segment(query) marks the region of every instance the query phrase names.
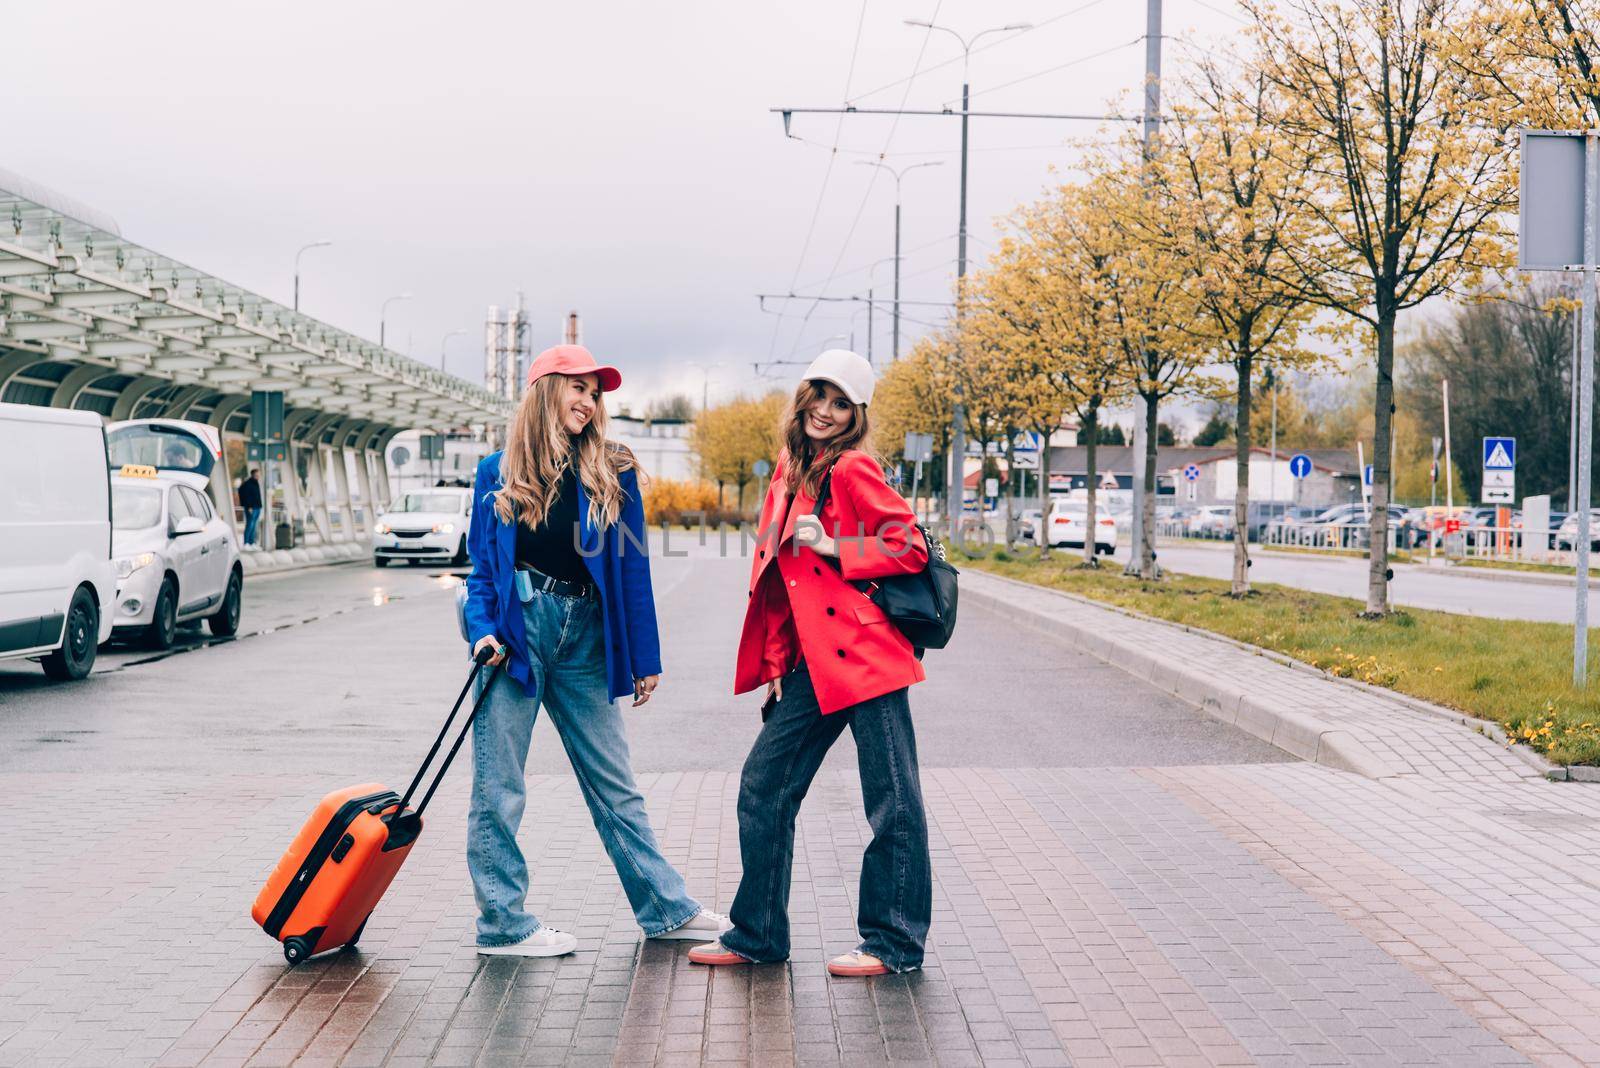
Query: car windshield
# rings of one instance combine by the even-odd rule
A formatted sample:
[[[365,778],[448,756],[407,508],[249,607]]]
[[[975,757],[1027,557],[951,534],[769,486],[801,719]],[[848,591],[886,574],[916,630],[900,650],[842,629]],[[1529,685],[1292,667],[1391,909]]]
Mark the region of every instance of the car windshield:
[[[112,492],[112,517],[114,529],[125,530],[145,529],[154,526],[159,522],[161,514],[161,490],[153,487],[114,486]]]
[[[186,432],[158,426],[141,425],[121,428],[109,435],[108,446],[110,464],[115,468],[131,463],[208,474],[210,469],[209,458],[198,440]]]
[[[443,512],[452,513],[460,510],[461,496],[456,494],[438,494],[410,493],[405,495],[390,508],[390,512]]]

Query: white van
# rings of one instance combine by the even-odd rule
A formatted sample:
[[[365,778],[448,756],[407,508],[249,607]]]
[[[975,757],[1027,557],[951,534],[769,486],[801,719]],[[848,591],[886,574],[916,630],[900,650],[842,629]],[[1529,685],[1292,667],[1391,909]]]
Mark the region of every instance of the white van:
[[[92,670],[98,645],[111,636],[116,581],[112,562],[111,495],[104,424],[97,413],[0,402],[0,658],[36,657],[52,679],[82,679]]]

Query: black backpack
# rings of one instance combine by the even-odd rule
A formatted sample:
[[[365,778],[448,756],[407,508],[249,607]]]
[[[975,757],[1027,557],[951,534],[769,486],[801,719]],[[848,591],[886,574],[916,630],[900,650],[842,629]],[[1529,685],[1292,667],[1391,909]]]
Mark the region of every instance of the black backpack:
[[[865,593],[867,587],[876,586],[868,596],[913,645],[919,658],[923,649],[942,649],[948,644],[956,624],[958,600],[958,570],[948,562],[945,548],[922,523],[916,523],[928,549],[928,561],[923,570],[912,574],[899,574],[852,584]],[[831,494],[832,468],[824,476],[813,512],[819,516]],[[837,558],[828,557],[829,562],[838,570]]]

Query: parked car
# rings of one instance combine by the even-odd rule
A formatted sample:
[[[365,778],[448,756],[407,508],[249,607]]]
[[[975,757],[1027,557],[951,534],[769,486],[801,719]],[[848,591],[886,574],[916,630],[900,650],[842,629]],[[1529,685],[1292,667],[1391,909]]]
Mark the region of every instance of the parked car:
[[[1557,529],[1555,540],[1557,549],[1568,550],[1575,549],[1579,540],[1579,535],[1577,530],[1580,513],[1569,514]],[[1589,524],[1590,550],[1600,550],[1600,508],[1592,509]]]
[[[23,657],[39,659],[48,677],[58,680],[81,680],[93,669],[98,645],[111,637],[115,580],[112,562],[112,520],[106,436],[101,416],[92,412],[0,403],[0,544],[6,548],[0,558],[0,659]]]
[[[1086,519],[1087,511],[1085,502],[1068,500],[1053,503],[1049,518],[1049,543],[1051,547],[1083,547],[1088,536]],[[1093,538],[1096,553],[1109,555],[1115,551],[1118,541],[1118,526],[1109,511],[1097,507]],[[1034,534],[1036,540],[1043,541],[1036,526]]]
[[[230,523],[216,513],[207,494],[177,478],[159,474],[153,466],[128,464],[112,476],[113,555],[117,579],[114,626],[139,635],[151,648],[170,649],[180,624],[204,619],[215,636],[226,637],[237,633],[241,615],[243,574],[239,545]]]
[[[1187,536],[1205,538],[1232,539],[1235,530],[1234,508],[1230,506],[1207,506],[1199,508],[1196,515],[1188,524]]]
[[[1319,514],[1319,510],[1311,507],[1297,505],[1288,507],[1283,513],[1264,523],[1259,539],[1263,541],[1284,540],[1286,529],[1302,525],[1312,520]]]
[[[375,566],[385,567],[393,560],[417,560],[464,565],[468,562],[467,545],[472,499],[471,489],[451,487],[437,487],[405,493],[379,516],[374,531],[373,551]]]
[[[1043,512],[1039,509],[1035,508],[1022,511],[1018,518],[1019,526],[1018,535],[1021,540],[1031,542],[1036,542],[1036,530],[1039,519]]]

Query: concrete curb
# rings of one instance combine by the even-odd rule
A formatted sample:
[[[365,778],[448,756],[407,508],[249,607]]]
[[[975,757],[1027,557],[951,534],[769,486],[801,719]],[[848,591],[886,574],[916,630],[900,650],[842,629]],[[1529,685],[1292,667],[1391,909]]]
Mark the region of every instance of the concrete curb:
[[[1487,581],[1540,584],[1575,589],[1577,579],[1555,574],[1483,567],[1466,567],[1445,563],[1435,565],[1397,562],[1392,564],[1397,573],[1405,572],[1479,579]],[[1250,557],[1265,556],[1281,559],[1366,560],[1365,556],[1343,553],[1288,552],[1271,549],[1252,548]],[[1233,542],[1194,539],[1179,541],[1179,547],[1231,553]],[[1600,587],[1600,569],[1592,569],[1591,579]]]
[[[1397,776],[1403,772],[1369,749],[1357,736],[1305,713],[1275,706],[1221,681],[1165,661],[1148,650],[1127,645],[1082,625],[1024,609],[996,594],[966,582],[962,594],[1005,612],[1029,627],[1065,640],[1075,646],[1301,759],[1375,779]],[[1286,667],[1330,682],[1373,693],[1415,711],[1456,722],[1505,746],[1507,739],[1500,725],[1367,683],[1335,676],[1285,655],[1203,629],[1175,623],[1076,595],[969,567],[965,575],[980,574],[984,580],[1048,593],[1087,607],[1112,612],[1150,624],[1201,636],[1268,659]],[[1510,751],[1536,775],[1555,780],[1587,781],[1591,771],[1600,782],[1600,769],[1570,769],[1553,764],[1526,746],[1512,744]]]
[[[356,543],[339,543],[330,545],[306,547],[287,550],[247,550],[241,554],[241,562],[246,576],[276,573],[333,564],[340,564],[364,559],[367,555],[367,547]]]
[[[1482,567],[1465,567],[1457,565],[1428,566],[1423,565],[1401,565],[1428,574],[1440,574],[1499,582],[1529,583],[1576,590],[1576,578],[1546,573]],[[1591,568],[1591,583],[1599,586],[1598,577]]]

